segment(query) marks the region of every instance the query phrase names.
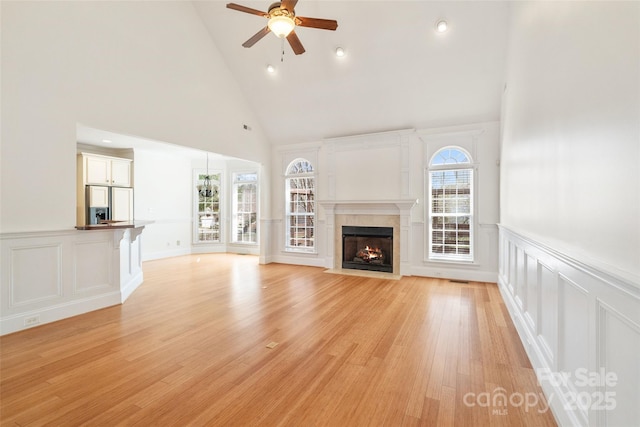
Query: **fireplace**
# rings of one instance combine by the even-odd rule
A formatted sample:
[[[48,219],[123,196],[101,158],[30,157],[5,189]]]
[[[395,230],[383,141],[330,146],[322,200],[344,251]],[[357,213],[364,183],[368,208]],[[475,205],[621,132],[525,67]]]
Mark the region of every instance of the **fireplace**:
[[[353,269],[386,272],[393,273],[393,227],[374,227],[352,226],[342,226],[342,252],[343,256],[342,265],[342,269]]]

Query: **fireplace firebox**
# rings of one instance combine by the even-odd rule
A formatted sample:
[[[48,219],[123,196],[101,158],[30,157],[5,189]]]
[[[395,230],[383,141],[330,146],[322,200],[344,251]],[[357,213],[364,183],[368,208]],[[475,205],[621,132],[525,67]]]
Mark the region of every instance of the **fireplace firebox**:
[[[393,227],[373,227],[351,226],[342,226],[342,268],[385,272],[393,273]]]

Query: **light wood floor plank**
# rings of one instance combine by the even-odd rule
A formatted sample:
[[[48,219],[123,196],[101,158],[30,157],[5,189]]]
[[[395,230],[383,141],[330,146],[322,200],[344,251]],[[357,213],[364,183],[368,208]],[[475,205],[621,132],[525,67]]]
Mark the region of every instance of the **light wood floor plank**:
[[[520,407],[495,408],[479,405],[476,397],[481,393],[542,393],[495,283],[455,283],[442,279],[411,277],[394,280],[323,273],[324,269],[276,264],[258,266],[256,257],[219,254],[186,256],[144,263],[145,283],[123,304],[6,336],[0,338],[0,424],[26,426],[124,425],[297,426],[392,426],[499,425],[552,426],[556,424],[550,412]]]

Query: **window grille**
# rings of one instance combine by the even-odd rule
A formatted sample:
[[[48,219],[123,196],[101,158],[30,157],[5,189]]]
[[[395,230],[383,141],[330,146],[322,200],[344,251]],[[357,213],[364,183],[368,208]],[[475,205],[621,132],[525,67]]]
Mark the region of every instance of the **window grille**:
[[[471,166],[470,157],[461,148],[448,147],[439,151],[433,156],[429,169],[429,258],[436,260],[473,261],[473,255],[474,191],[473,186],[474,170]]]
[[[220,173],[210,174],[198,173],[196,181],[196,196],[197,200],[196,215],[196,243],[214,243],[221,242],[220,215]],[[209,179],[210,191],[199,191],[203,188],[206,177]]]
[[[290,251],[305,252],[311,252],[315,250],[315,180],[313,167],[306,159],[296,159],[288,167],[286,173],[286,225],[285,248]]]
[[[256,172],[250,173],[237,173],[233,174],[233,194],[232,217],[232,242],[237,243],[257,243],[258,223],[257,213],[258,191],[258,176]]]

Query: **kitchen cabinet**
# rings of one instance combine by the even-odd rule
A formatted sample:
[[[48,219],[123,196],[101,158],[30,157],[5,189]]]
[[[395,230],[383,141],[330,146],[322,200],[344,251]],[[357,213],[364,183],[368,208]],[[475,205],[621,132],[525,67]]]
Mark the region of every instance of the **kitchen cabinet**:
[[[103,185],[125,187],[131,187],[132,183],[131,175],[132,169],[132,161],[128,159],[117,158],[90,154],[82,153],[84,175],[83,180],[85,185]]]
[[[112,187],[111,191],[112,203],[112,211],[111,220],[116,221],[133,221],[134,217],[133,216],[133,188]]]
[[[111,159],[111,186],[127,187],[131,187],[132,182],[131,175],[131,166],[132,162],[129,160],[125,160]]]
[[[91,186],[86,188],[88,188],[89,206],[94,207],[109,207],[109,187],[103,186]]]
[[[77,154],[76,214],[77,226],[83,226],[90,223],[97,213],[89,210],[99,210],[105,213],[104,218],[117,221],[133,221],[133,160],[126,158],[83,152]]]

